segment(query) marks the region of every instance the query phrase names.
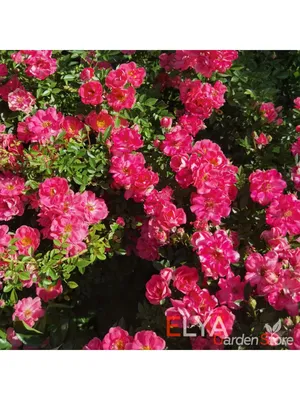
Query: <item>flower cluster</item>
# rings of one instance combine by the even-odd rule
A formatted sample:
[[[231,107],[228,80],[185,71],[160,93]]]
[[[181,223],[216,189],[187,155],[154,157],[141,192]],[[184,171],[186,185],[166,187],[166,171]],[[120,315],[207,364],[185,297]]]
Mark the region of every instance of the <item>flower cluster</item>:
[[[230,266],[231,263],[238,263],[240,256],[238,252],[234,250],[233,240],[228,235],[225,231],[220,229],[213,233],[206,231],[198,231],[193,234],[191,239],[191,243],[194,249],[198,254],[202,269],[205,277],[211,277],[216,280],[220,277],[225,277],[229,278],[233,275]]]
[[[22,141],[26,143],[31,142],[35,142],[43,144],[47,143],[51,137],[57,136],[61,131],[63,127],[63,123],[64,119],[63,115],[59,112],[54,107],[50,107],[45,110],[38,110],[35,115],[27,117],[23,122],[19,122],[17,130],[18,138]]]
[[[282,108],[281,106],[275,108],[274,104],[271,102],[267,102],[269,103],[262,103],[260,107],[260,112],[262,116],[266,121],[266,122],[271,123],[273,122],[277,124],[277,125],[281,125],[283,121],[282,118],[278,118],[278,114],[281,112]]]
[[[134,337],[130,336],[128,332],[120,327],[119,326],[110,328],[108,333],[104,337],[102,341],[99,338],[95,337],[86,344],[83,349],[86,350],[165,350],[166,345],[165,341],[161,337],[157,336],[155,332],[151,331],[141,331],[136,333]]]
[[[233,61],[238,58],[238,51],[218,50],[214,50],[204,51],[194,50],[190,51],[186,50],[181,50],[174,53],[167,54],[165,53],[161,54],[159,58],[161,67],[168,71],[175,69],[175,70],[184,71],[190,68],[194,69],[196,73],[200,73],[207,78],[210,78],[213,73],[216,72],[225,73],[232,65]]]
[[[172,307],[166,309],[165,313],[167,317],[171,317],[178,320],[177,325],[182,326],[184,317],[188,326],[193,326],[201,324],[204,325],[209,335],[213,336],[216,335],[222,338],[228,337],[232,331],[235,317],[225,304],[236,308],[235,300],[243,300],[243,286],[237,276],[237,281],[233,282],[233,278],[227,282],[224,279],[220,284],[221,289],[217,294],[220,300],[220,304],[216,297],[210,294],[207,289],[202,289],[198,286],[199,276],[196,268],[183,265],[175,269],[175,272],[170,268],[162,269],[159,275],[153,275],[146,285],[146,296],[151,304],[160,304],[166,298],[171,296],[171,291],[169,285],[173,280],[173,287],[184,295],[181,300],[170,298]],[[217,334],[215,330],[215,323],[217,318],[221,319],[225,329]]]
[[[26,66],[25,73],[29,76],[40,80],[44,80],[49,76],[55,73],[57,68],[57,60],[52,57],[52,51],[48,50],[41,50],[37,51],[33,50],[29,51],[21,50],[11,56],[13,60],[16,64],[25,64]]]
[[[174,233],[179,226],[186,223],[186,214],[182,208],[177,208],[171,199],[172,195],[172,188],[166,187],[160,191],[154,189],[144,202],[144,208],[145,212],[150,218],[143,224],[140,237],[137,242],[137,252],[140,257],[147,260],[154,260],[159,258],[158,249],[169,242],[170,233]]]
[[[62,243],[66,243],[68,252],[72,256],[84,250],[86,247],[84,240],[87,238],[89,225],[98,223],[107,217],[108,210],[104,200],[96,197],[94,193],[90,191],[86,191],[82,193],[75,193],[70,189],[66,178],[49,178],[40,184],[38,193],[39,197],[38,206],[40,208],[39,217],[39,223],[43,228],[41,231],[44,237]]]
[[[8,134],[4,133],[5,127],[3,124],[3,130],[0,125],[0,166],[4,167],[5,170],[20,171],[20,163],[18,163],[22,160],[23,152],[23,146],[20,141],[16,137],[16,136],[12,134]]]
[[[281,310],[285,309],[289,315],[294,316],[299,314],[298,305],[300,298],[300,253],[299,249],[290,249],[283,252],[279,252],[272,250],[263,255],[255,252],[250,254],[246,260],[245,267],[247,272],[245,278],[246,282],[249,282],[251,286],[255,287],[258,295],[264,296],[271,306],[276,310]]]
[[[226,87],[222,82],[218,81],[213,85],[208,83],[204,83],[199,80],[190,81],[192,80],[187,79],[180,84],[180,99],[184,105],[187,112],[198,117],[202,119],[206,119],[210,117],[213,111],[219,109],[225,104],[224,95],[226,91]]]
[[[16,175],[9,171],[4,171],[0,176],[0,221],[7,221],[11,220],[15,216],[19,216],[23,215],[24,211],[24,201],[25,181],[21,176]]]

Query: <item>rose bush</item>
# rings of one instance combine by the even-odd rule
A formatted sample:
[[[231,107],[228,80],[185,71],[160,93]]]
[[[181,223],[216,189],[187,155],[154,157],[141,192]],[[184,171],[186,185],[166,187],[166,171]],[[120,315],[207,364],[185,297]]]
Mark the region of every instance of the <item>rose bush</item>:
[[[300,286],[300,166],[299,162],[300,146],[300,53],[294,51],[79,51],[0,51],[0,349],[164,350],[171,349],[298,349]],[[244,336],[267,338],[245,346],[225,339]],[[188,331],[193,337],[184,336],[183,331]]]

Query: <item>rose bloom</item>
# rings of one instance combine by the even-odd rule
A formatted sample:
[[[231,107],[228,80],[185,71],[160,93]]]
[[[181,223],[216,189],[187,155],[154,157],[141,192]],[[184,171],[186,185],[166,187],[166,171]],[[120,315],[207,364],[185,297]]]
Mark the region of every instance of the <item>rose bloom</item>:
[[[119,217],[116,219],[116,223],[121,226],[124,227],[125,226],[125,222],[123,218],[124,217]]]
[[[300,234],[300,202],[295,195],[291,194],[285,195],[283,194],[278,197],[272,201],[266,212],[266,223],[272,227],[279,227],[282,231],[285,236],[287,231],[290,235],[296,235]]]
[[[209,316],[209,319],[205,327],[209,334],[224,339],[230,336],[232,332],[235,319],[235,315],[225,306],[221,306],[213,309]]]
[[[220,305],[226,305],[232,309],[237,309],[241,308],[239,302],[244,300],[244,292],[245,282],[241,282],[241,278],[238,274],[238,276],[234,276],[226,279],[219,279],[218,284],[221,289],[216,293],[216,297],[217,297]]]
[[[187,294],[196,286],[199,279],[199,276],[196,268],[183,265],[176,269],[173,276],[174,281],[173,282],[173,286],[180,291],[185,294]]]
[[[110,71],[107,76],[105,80],[105,85],[111,89],[118,88],[123,88],[124,86],[127,82],[127,75],[125,71],[119,68],[120,69]]]
[[[62,130],[63,128],[66,132],[65,138],[68,139],[78,136],[80,131],[84,128],[84,123],[77,118],[72,116],[67,116],[66,118],[65,116],[62,126]]]
[[[19,254],[25,255],[29,255],[29,251],[30,247],[34,251],[39,247],[40,241],[40,234],[38,229],[36,229],[26,226],[21,226],[16,230],[14,238],[18,239],[18,240],[15,244],[19,252]]]
[[[86,83],[85,83],[80,87],[78,92],[81,98],[82,103],[87,104],[96,105],[101,104],[103,100],[102,95],[103,90],[102,87],[101,83],[98,81],[91,81]]]
[[[12,173],[13,172],[7,171],[5,171],[1,174],[0,172],[0,196],[14,196],[21,195],[22,193],[25,189],[25,180],[21,177]]]
[[[294,102],[295,108],[299,110],[300,108],[300,97],[296,97],[298,98],[294,99]]]
[[[114,327],[110,328],[108,333],[104,337],[102,342],[103,350],[125,350],[126,346],[131,343],[132,339],[132,338],[128,333],[128,332],[119,327]]]
[[[6,64],[2,64],[4,63],[0,64],[0,77],[4,77],[8,75],[8,70]]]
[[[90,224],[95,224],[106,218],[108,214],[108,209],[104,200],[100,198],[96,198],[96,194],[90,191],[85,191],[85,192],[81,194],[81,204],[83,208],[85,220]]]
[[[275,169],[271,169],[265,171],[257,170],[249,175],[250,187],[250,195],[253,201],[257,202],[262,205],[266,205],[270,203],[275,198],[282,194],[287,185],[285,181],[282,179],[282,175]]]
[[[8,234],[9,228],[7,225],[0,225],[0,246],[4,246],[4,247],[8,246],[9,242],[10,242],[11,236]]]
[[[60,132],[62,128],[63,119],[64,119],[63,115],[59,112],[54,107],[50,107],[45,110],[38,110],[35,115],[26,119],[27,127],[31,134],[30,141],[35,141],[41,143],[45,143],[52,136],[57,136]],[[18,136],[21,141],[23,139],[19,136]]]
[[[0,220],[7,221],[11,220],[14,216],[19,216],[23,215],[24,211],[24,205],[19,196],[0,196]]]
[[[83,350],[102,350],[102,343],[100,339],[96,337],[95,337],[89,341],[83,348]]]
[[[293,343],[289,345],[289,349],[292,350],[300,350],[300,323],[296,324],[292,332],[293,339]]]
[[[24,322],[32,328],[36,322],[42,317],[43,317],[46,312],[42,309],[40,297],[36,297],[33,299],[29,297],[18,301],[14,306],[15,311],[12,317],[13,321],[17,319]]]
[[[268,345],[273,347],[278,345],[280,341],[280,337],[277,333],[271,332],[266,332],[264,336],[266,340]]]
[[[173,276],[173,272],[174,272],[172,268],[165,268],[161,270],[160,273],[159,273],[162,278],[169,284]]]
[[[86,118],[86,123],[96,132],[105,132],[106,129],[110,126],[114,127],[114,121],[112,117],[108,112],[107,110],[101,110],[99,114],[94,110],[90,112]]]
[[[49,301],[54,299],[58,297],[63,292],[63,288],[60,280],[54,285],[48,286],[47,288],[39,287],[36,288],[36,295],[40,298],[45,302],[49,302]]]
[[[234,263],[238,262],[240,257],[239,253],[234,250],[232,242],[224,230],[217,230],[214,234],[205,231],[199,232],[195,232],[192,236],[191,242],[198,254],[205,277],[211,277],[215,279],[226,276],[230,273],[230,263]]]
[[[30,57],[26,60],[27,67],[25,71],[25,73],[29,76],[37,78],[35,79],[44,80],[50,75],[54,74],[57,68],[57,61],[50,56],[46,54],[41,54],[43,52],[37,52],[35,53],[39,53],[34,56]]]
[[[39,188],[39,193],[40,203],[44,206],[46,206],[50,208],[59,204],[62,203],[64,196],[68,193],[69,189],[68,181],[65,178],[55,177],[53,178],[47,178],[44,182],[40,183]]]
[[[119,68],[120,69],[126,72],[128,82],[134,87],[137,88],[141,86],[143,82],[146,75],[146,71],[143,67],[137,68],[136,64],[133,62],[129,62],[131,63],[121,64]]]
[[[15,89],[20,88],[24,89],[24,88],[21,84],[17,76],[13,76],[10,80],[0,87],[0,98],[7,102],[9,93],[13,92]]]
[[[258,145],[258,147],[263,147],[267,145],[268,143],[269,145],[269,140],[267,136],[263,133],[259,133],[261,134],[259,136],[255,138],[255,141]]]
[[[172,125],[172,118],[170,117],[162,117],[160,121],[160,125],[161,127],[166,129],[170,129]]]
[[[160,337],[156,335],[156,333],[152,331],[141,331],[137,333],[136,333],[133,339],[132,343],[128,344],[125,349],[136,350],[164,350],[166,345],[165,341]]]
[[[199,336],[195,338],[191,337],[192,350],[223,350],[224,348],[223,344],[222,343],[218,344],[218,341],[215,345],[213,338],[207,338],[200,336]]]
[[[158,305],[164,299],[171,296],[171,291],[168,285],[168,283],[162,276],[158,275],[153,275],[146,285],[146,297],[151,304]]]
[[[27,114],[29,114],[32,110],[34,104],[35,104],[36,100],[34,96],[29,92],[23,89],[19,88],[17,88],[17,89],[10,93],[9,92],[8,99],[8,105],[11,111],[22,111]]]
[[[7,337],[7,341],[11,344],[14,349],[18,348],[22,346],[22,343],[18,338],[15,331],[12,327],[11,327],[7,329],[6,333]]]
[[[94,76],[94,69],[92,68],[85,68],[81,71],[80,75],[80,79],[83,81],[87,81],[91,80]]]
[[[114,88],[107,96],[107,100],[109,105],[114,111],[118,112],[122,110],[123,109],[127,108],[131,109],[134,105],[136,100],[135,97],[135,89],[132,87],[130,87],[126,89]]]
[[[295,157],[295,156],[300,154],[300,137],[298,137],[296,142],[293,143],[291,147],[291,151],[294,157]]]

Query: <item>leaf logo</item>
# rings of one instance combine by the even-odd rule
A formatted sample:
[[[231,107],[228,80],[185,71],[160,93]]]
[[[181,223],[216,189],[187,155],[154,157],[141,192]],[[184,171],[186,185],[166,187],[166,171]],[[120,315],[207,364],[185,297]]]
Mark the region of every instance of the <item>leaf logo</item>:
[[[279,320],[273,327],[273,332],[275,333],[279,331],[280,331],[281,327],[281,320]]]
[[[276,322],[272,328],[269,324],[265,324],[264,327],[265,328],[267,332],[272,333],[276,333],[280,331],[281,327],[281,321],[280,319],[277,323]]]

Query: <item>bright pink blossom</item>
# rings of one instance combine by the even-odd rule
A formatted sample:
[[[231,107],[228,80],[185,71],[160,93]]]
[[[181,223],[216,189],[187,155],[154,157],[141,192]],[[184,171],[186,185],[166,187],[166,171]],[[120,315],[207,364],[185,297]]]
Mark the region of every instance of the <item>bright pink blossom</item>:
[[[217,297],[220,305],[226,305],[230,308],[235,310],[241,308],[240,302],[244,300],[244,292],[245,282],[241,282],[241,278],[238,274],[238,276],[234,276],[230,278],[224,279],[221,278],[218,282],[218,284],[221,289],[216,293],[216,297]]]
[[[214,234],[207,232],[197,232],[192,235],[191,242],[199,257],[204,274],[207,277],[211,277],[214,279],[227,276],[230,272],[230,263],[235,263],[239,261],[239,253],[233,250],[233,246],[231,241],[227,234],[224,230],[217,230]]]
[[[40,298],[36,297],[33,299],[29,297],[18,301],[14,306],[15,311],[12,317],[14,321],[17,319],[24,322],[32,328],[36,322],[42,317],[44,316],[45,312],[42,308]]]
[[[102,96],[103,90],[101,83],[98,81],[90,81],[86,83],[85,83],[80,87],[78,92],[81,98],[82,103],[87,104],[96,105],[101,104],[103,100]]]
[[[294,99],[294,104],[296,109],[300,109],[300,97],[298,97]]]
[[[108,112],[107,110],[102,110],[97,114],[98,113],[94,110],[90,112],[86,118],[86,123],[96,132],[105,132],[106,129],[111,126],[113,127],[114,125],[114,121],[112,117]]]
[[[257,202],[262,205],[266,205],[270,203],[274,199],[281,195],[287,185],[285,181],[282,179],[282,175],[275,169],[271,169],[265,171],[257,170],[249,175],[250,187],[250,195],[253,201]]]
[[[161,301],[166,298],[171,296],[171,291],[168,285],[168,282],[159,275],[153,275],[146,285],[146,297],[150,303],[155,305],[160,304]]]
[[[80,79],[85,82],[91,80],[94,76],[94,69],[92,68],[85,68],[81,71],[80,75]]]
[[[127,108],[131,109],[134,105],[136,100],[135,97],[135,89],[132,87],[128,87],[127,89],[115,88],[107,95],[107,100],[109,105],[114,111],[118,112],[122,110],[123,109]]]
[[[292,332],[293,342],[293,343],[289,345],[289,349],[292,350],[300,350],[300,323],[296,324]]]
[[[77,118],[72,116],[68,116],[66,117],[65,117],[63,122],[62,125],[62,129],[65,130],[66,133],[65,138],[68,139],[78,136],[80,131],[84,128],[84,123]]]
[[[32,228],[24,225],[19,227],[16,231],[14,238],[18,239],[18,241],[14,245],[18,248],[19,254],[28,255],[29,255],[29,249],[32,249],[34,251],[39,247],[40,241],[40,234],[38,229]]]
[[[54,299],[58,297],[63,292],[63,288],[60,280],[54,285],[50,285],[50,286],[46,288],[42,287],[37,287],[36,290],[36,295],[40,298],[45,302],[49,302],[49,301]]]
[[[199,279],[199,276],[196,268],[192,268],[184,265],[177,268],[174,273],[174,277],[173,286],[180,291],[185,294],[187,294],[192,290],[193,290],[197,283]]]
[[[128,333],[128,332],[119,327],[113,327],[109,329],[109,331],[105,336],[102,342],[103,351],[104,350],[125,350],[128,345],[130,345],[132,338]]]
[[[63,115],[59,112],[53,106],[45,110],[38,110],[35,115],[26,119],[27,128],[30,133],[30,137],[28,141],[43,143],[47,142],[50,137],[58,135],[62,129]],[[18,137],[22,140],[20,136]]]
[[[134,62],[130,62],[128,63],[119,65],[121,66],[118,68],[126,72],[128,82],[134,87],[137,88],[141,86],[143,82],[146,75],[146,70],[142,67],[138,68]]]
[[[81,206],[82,204],[85,219],[89,224],[93,224],[98,223],[102,220],[106,218],[108,214],[108,210],[104,200],[96,197],[95,193],[94,193],[90,191],[85,191],[85,192],[81,194]]]
[[[102,343],[100,339],[96,337],[95,337],[89,341],[83,348],[83,350],[102,350]]]
[[[36,100],[34,96],[29,92],[23,89],[19,88],[18,88],[13,91],[14,92],[9,93],[8,98],[8,105],[11,111],[22,111],[27,114],[31,112]]]
[[[156,333],[152,331],[141,331],[136,333],[131,344],[127,345],[126,349],[127,348],[133,350],[164,350],[166,345],[165,341],[160,337],[156,335]]]
[[[291,235],[296,235],[300,234],[300,202],[295,195],[291,194],[281,195],[272,201],[266,212],[266,222],[272,227],[278,227],[282,229],[283,234],[288,233]]]
[[[232,332],[235,319],[235,315],[225,306],[215,308],[210,315],[207,323],[205,327],[207,331],[210,335],[219,337],[224,339],[230,336]]]

